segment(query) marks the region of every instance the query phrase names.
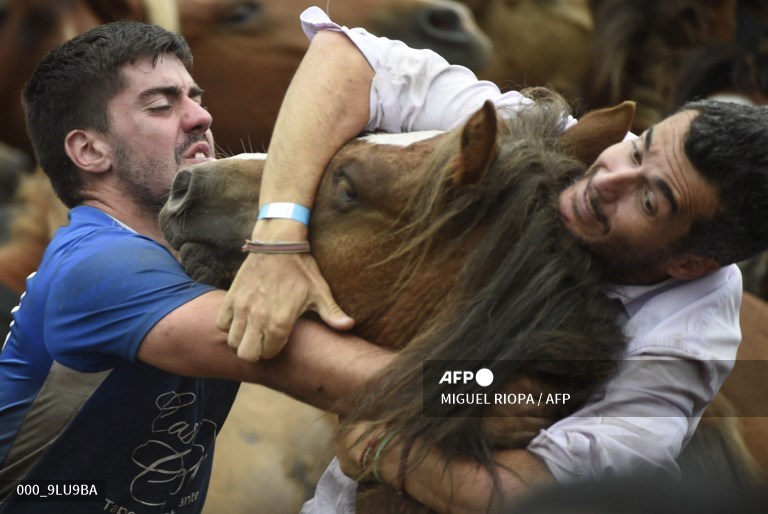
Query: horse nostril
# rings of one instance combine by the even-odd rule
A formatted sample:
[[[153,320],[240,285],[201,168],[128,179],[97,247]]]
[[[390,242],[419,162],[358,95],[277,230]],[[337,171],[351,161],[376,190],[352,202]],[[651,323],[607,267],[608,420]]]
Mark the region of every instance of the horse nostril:
[[[419,22],[420,26],[429,36],[446,41],[458,43],[467,43],[469,40],[469,36],[463,25],[462,20],[457,11],[443,7],[433,7],[422,11]]]
[[[427,13],[427,20],[431,25],[440,30],[447,30],[452,31],[460,28],[460,19],[455,11],[439,8],[441,9],[433,9]]]
[[[166,205],[166,209],[172,212],[183,209],[189,196],[190,186],[192,179],[192,172],[187,169],[181,169],[176,175],[173,181],[168,201]]]

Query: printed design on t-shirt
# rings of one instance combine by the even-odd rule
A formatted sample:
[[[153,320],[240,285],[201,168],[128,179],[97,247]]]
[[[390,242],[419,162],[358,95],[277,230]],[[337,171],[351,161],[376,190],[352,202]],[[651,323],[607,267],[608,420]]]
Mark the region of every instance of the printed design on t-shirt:
[[[197,475],[210,455],[218,428],[215,422],[207,419],[196,420],[196,412],[199,408],[196,394],[189,392],[168,392],[158,396],[155,403],[160,412],[153,420],[151,430],[157,436],[135,448],[132,457],[133,462],[141,469],[131,482],[130,489],[132,498],[139,503],[152,506],[163,506],[171,497],[180,493]]]

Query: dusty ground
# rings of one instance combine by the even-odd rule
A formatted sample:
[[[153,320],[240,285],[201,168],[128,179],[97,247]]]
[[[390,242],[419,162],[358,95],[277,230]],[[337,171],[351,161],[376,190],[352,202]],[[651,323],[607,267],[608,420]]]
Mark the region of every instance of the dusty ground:
[[[335,418],[318,410],[300,403],[286,396],[257,385],[243,384],[232,411],[217,440],[213,476],[203,514],[295,514],[313,493],[315,484],[323,470],[332,457],[330,449]]]

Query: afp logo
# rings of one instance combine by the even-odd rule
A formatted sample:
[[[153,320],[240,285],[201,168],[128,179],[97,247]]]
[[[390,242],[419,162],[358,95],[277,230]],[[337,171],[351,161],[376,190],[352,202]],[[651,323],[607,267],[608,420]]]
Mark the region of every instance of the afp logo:
[[[487,387],[493,383],[494,377],[493,372],[487,368],[481,368],[475,372],[468,370],[445,370],[439,381],[439,384],[449,384],[456,385],[461,384],[465,385],[474,381],[482,387]]]

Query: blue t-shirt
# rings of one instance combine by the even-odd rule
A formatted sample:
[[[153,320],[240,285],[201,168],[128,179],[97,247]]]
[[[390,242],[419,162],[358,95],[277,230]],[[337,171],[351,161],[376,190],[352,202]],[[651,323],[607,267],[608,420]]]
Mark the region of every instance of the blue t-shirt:
[[[213,443],[231,407],[239,384],[233,381],[182,377],[136,361],[139,345],[154,325],[168,313],[213,288],[194,282],[165,248],[148,238],[135,233],[98,209],[82,206],[71,210],[69,225],[59,230],[47,249],[38,271],[27,280],[27,289],[13,315],[10,331],[0,354],[0,502],[0,513],[52,512],[71,513],[104,512],[165,513],[200,513],[206,492],[213,458]],[[15,481],[67,480],[104,481],[107,495],[96,501],[51,504],[14,501]]]

